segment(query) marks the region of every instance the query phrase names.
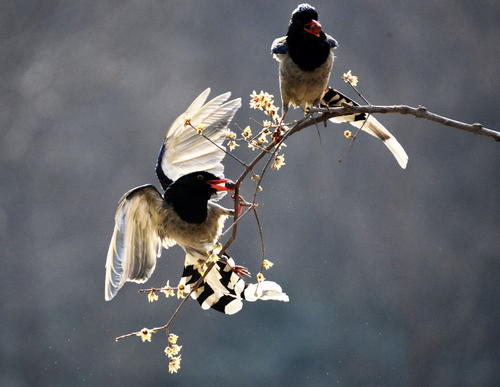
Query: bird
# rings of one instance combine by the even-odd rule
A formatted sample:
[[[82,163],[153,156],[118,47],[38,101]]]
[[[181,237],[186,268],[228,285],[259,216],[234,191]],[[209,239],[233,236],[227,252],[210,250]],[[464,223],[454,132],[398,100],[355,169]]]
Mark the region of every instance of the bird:
[[[121,197],[115,215],[115,224],[106,260],[105,285],[105,301],[113,299],[125,282],[144,283],[152,276],[163,248],[167,249],[177,244],[185,251],[184,267],[179,284],[205,309],[209,308],[232,315],[242,309],[242,301],[271,300],[288,301],[288,297],[276,282],[264,281],[255,284],[246,283],[242,277],[250,275],[244,266],[238,266],[229,255],[223,254],[207,274],[197,289],[192,286],[203,276],[201,268],[213,251],[221,234],[225,220],[234,214],[234,210],[225,208],[215,202],[227,192],[234,189],[234,184],[223,176],[224,167],[222,161],[226,153],[223,144],[228,126],[241,105],[241,98],[229,100],[231,94],[227,92],[206,102],[210,91],[207,87],[171,125],[164,139],[158,156],[155,171],[162,188],[163,194],[154,185],[148,184],[131,189]]]
[[[349,122],[350,124],[379,139],[383,142],[392,154],[402,169],[407,168],[408,156],[405,150],[393,135],[372,115],[364,113],[358,113],[350,115],[334,117],[330,119],[331,122],[338,123]],[[320,105],[323,107],[341,107],[344,103],[353,106],[359,106],[359,104],[337,90],[328,87],[320,101]]]
[[[328,84],[334,60],[333,50],[339,45],[334,38],[323,31],[321,25],[318,21],[318,14],[315,8],[307,3],[298,5],[292,13],[286,36],[276,38],[273,42],[271,48],[272,55],[279,63],[279,80],[283,112],[282,120],[288,111],[290,105],[296,107],[305,106],[303,107],[317,106]]]
[[[332,50],[339,46],[337,41],[329,35],[323,32],[318,20],[318,14],[314,7],[306,3],[298,5],[292,14],[286,36],[275,39],[272,44],[271,51],[273,56],[279,63],[279,80],[283,111],[281,122],[285,116],[290,105],[296,107],[302,106],[307,107],[313,106],[338,107],[345,103],[358,106],[356,102],[338,91],[328,87],[330,75],[333,66],[334,56]],[[357,114],[345,116],[335,117],[329,120],[335,123],[348,122],[366,132],[382,140],[394,156],[401,168],[405,169],[408,161],[408,156],[403,148],[391,133],[372,115]]]

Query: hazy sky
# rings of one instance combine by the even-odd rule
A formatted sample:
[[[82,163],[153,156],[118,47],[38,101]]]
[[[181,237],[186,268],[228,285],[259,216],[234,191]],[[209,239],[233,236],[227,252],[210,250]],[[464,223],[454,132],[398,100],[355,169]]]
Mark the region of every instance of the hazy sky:
[[[128,283],[111,303],[103,301],[104,265],[118,199],[129,189],[147,182],[158,185],[153,168],[166,128],[204,88],[211,87],[215,94],[229,90],[244,101],[232,128],[256,126],[265,117],[247,107],[250,91],[264,89],[278,96],[277,64],[268,52],[273,39],[285,33],[295,1],[131,1],[81,2],[51,1],[3,1],[0,7],[0,151],[0,234],[2,314],[0,386],[21,386],[254,385],[263,382],[273,386],[500,386],[500,339],[498,298],[500,279],[500,147],[494,141],[407,116],[377,117],[394,133],[409,155],[408,169],[402,171],[381,142],[362,133],[352,148],[342,135],[347,126],[321,127],[321,142],[313,127],[289,139],[285,166],[278,172],[270,172],[259,200],[268,256],[276,265],[265,275],[281,284],[292,300],[288,304],[268,302],[249,304],[235,317],[202,310],[191,300],[172,328],[180,337],[184,362],[179,375],[168,375],[162,335],[144,345],[136,338],[114,343],[114,336],[166,322],[177,302],[163,299],[150,305],[137,291],[141,286]],[[315,2],[323,28],[340,42],[330,84],[349,93],[340,75],[350,69],[361,78],[359,87],[371,103],[425,105],[434,112],[499,129],[500,2],[496,1],[339,0]],[[258,235],[251,216],[241,226],[240,235],[230,252],[237,262],[257,272],[260,260]],[[179,281],[183,257],[179,247],[164,252],[149,286]],[[226,158],[226,176],[236,178],[242,167]],[[237,155],[247,161],[252,157],[250,150],[238,148]],[[297,110],[289,118],[301,118]],[[251,183],[242,192],[251,193]]]

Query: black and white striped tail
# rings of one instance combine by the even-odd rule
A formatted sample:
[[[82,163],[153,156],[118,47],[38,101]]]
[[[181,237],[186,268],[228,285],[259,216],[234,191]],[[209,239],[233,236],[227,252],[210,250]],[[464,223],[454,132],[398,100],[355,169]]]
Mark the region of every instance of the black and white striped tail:
[[[403,148],[391,133],[374,117],[365,113],[358,113],[350,115],[331,118],[330,121],[337,123],[348,122],[352,125],[383,141],[384,143],[396,159],[401,168],[405,169],[408,161],[408,156]],[[344,103],[354,106],[359,106],[359,104],[336,90],[331,88],[327,88],[320,102],[321,106],[326,107],[340,107]]]
[[[265,281],[255,284],[248,284],[230,269],[235,265],[234,260],[228,256],[224,256],[222,260],[218,261],[205,278],[203,282],[192,294],[192,298],[196,299],[202,308],[206,310],[210,308],[226,314],[234,314],[240,311],[243,306],[243,300],[249,301],[266,300],[289,301],[288,297],[277,283],[270,281]],[[185,291],[189,292],[191,288],[202,276],[193,264],[185,265],[180,283],[186,286]]]

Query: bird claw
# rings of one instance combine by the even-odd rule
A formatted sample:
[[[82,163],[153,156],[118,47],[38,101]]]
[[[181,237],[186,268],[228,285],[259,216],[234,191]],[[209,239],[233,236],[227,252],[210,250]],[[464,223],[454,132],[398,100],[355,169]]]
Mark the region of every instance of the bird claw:
[[[247,277],[251,277],[251,275],[247,268],[243,266],[235,265],[234,266],[230,266],[231,270],[237,275],[241,278]]]
[[[251,208],[256,207],[255,204],[250,203],[245,200],[241,195],[238,195],[239,201],[237,209],[237,214],[239,215],[243,212],[243,208],[245,207],[249,207]],[[233,197],[234,198],[235,198],[234,194]]]

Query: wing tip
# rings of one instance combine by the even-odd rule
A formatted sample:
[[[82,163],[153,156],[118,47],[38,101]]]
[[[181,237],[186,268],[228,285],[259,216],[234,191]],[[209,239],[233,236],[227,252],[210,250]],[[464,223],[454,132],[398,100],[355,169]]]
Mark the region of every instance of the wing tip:
[[[111,301],[116,295],[118,290],[114,290],[110,288],[109,284],[107,283],[105,286],[104,297],[105,301]]]
[[[195,100],[201,97],[202,96],[204,96],[204,102],[208,96],[211,92],[211,88],[209,87],[206,88],[206,89],[201,92],[197,98],[195,98]]]

